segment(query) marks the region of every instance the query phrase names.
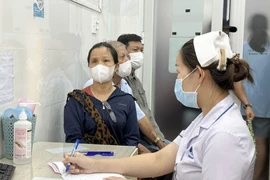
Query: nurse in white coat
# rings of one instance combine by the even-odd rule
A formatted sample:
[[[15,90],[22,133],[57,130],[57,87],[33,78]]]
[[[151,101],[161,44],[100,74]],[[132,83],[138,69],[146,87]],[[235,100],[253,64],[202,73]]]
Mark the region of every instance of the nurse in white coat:
[[[178,74],[175,85],[175,90],[176,98],[183,104],[188,107],[197,108],[201,108],[202,112],[191,124],[186,130],[182,131],[174,141],[161,150],[155,153],[140,155],[127,158],[98,160],[86,157],[82,154],[76,153],[74,158],[65,153],[64,165],[71,161],[70,173],[83,173],[112,172],[137,177],[157,177],[174,171],[174,175],[173,179],[178,180],[252,180],[253,174],[255,155],[255,149],[253,140],[244,120],[241,115],[239,108],[230,96],[228,90],[233,89],[233,83],[242,80],[246,78],[252,82],[249,65],[238,56],[232,53],[229,42],[228,36],[222,32],[217,31],[198,36],[184,44],[178,55],[176,62],[176,67]],[[106,180],[120,179],[119,178],[109,177]]]

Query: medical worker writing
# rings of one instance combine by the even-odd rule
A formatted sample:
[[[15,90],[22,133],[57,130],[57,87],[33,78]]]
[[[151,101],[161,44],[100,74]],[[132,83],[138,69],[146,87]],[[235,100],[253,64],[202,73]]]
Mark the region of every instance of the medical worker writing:
[[[140,177],[157,177],[174,171],[174,179],[179,180],[252,180],[254,167],[255,153],[254,143],[245,122],[242,117],[239,108],[229,94],[228,90],[233,89],[233,83],[242,80],[246,78],[252,82],[249,65],[232,52],[230,46],[228,37],[224,32],[215,31],[199,36],[185,43],[179,53],[176,62],[176,67],[178,74],[174,89],[176,97],[181,103],[188,107],[201,108],[202,112],[191,124],[186,130],[182,131],[174,141],[160,151],[153,153],[118,159],[105,159],[99,160],[86,157],[78,152],[74,158],[65,153],[64,165],[71,161],[70,173],[76,173],[114,172],[131,176]],[[118,179],[110,177],[105,180]]]

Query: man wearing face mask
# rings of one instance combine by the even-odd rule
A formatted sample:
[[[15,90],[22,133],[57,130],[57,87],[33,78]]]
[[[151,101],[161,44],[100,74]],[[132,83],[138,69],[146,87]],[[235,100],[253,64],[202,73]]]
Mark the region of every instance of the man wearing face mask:
[[[113,83],[119,88],[123,91],[130,94],[133,94],[131,89],[127,83],[123,78],[129,75],[131,75],[130,74],[132,70],[131,63],[129,60],[128,54],[125,45],[118,41],[109,41],[108,43],[112,45],[115,49],[116,50],[118,55],[119,67],[113,77]],[[143,134],[145,136],[152,142],[154,143],[158,136],[156,133],[149,120],[145,115],[136,102],[135,103],[137,115],[137,118],[140,130]],[[139,152],[142,153],[148,153],[151,151],[156,151],[166,146],[166,144],[162,141],[157,141],[156,146],[152,145],[149,149],[149,150],[144,146],[141,144],[138,145]],[[83,88],[85,88],[93,84],[93,79],[89,79],[85,84]]]
[[[118,37],[117,41],[121,42],[126,45],[126,48],[129,54],[132,67],[132,71],[130,75],[125,78],[125,79],[131,88],[133,92],[134,97],[137,99],[137,102],[142,110],[146,115],[149,119],[157,134],[158,135],[154,142],[156,143],[164,141],[164,142],[169,143],[165,138],[154,118],[153,114],[149,108],[146,97],[144,88],[143,88],[142,84],[135,74],[135,71],[141,67],[143,63],[143,54],[142,52],[143,46],[141,42],[142,38],[139,36],[135,34],[124,34]],[[148,148],[151,148],[153,144],[148,138],[142,135],[141,134],[141,138],[144,140],[140,142]]]

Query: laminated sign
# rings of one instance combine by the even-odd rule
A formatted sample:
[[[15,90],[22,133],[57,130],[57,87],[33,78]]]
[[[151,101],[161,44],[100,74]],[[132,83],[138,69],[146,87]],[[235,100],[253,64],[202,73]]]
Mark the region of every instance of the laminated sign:
[[[33,9],[34,17],[37,17],[44,18],[44,0],[34,0]]]

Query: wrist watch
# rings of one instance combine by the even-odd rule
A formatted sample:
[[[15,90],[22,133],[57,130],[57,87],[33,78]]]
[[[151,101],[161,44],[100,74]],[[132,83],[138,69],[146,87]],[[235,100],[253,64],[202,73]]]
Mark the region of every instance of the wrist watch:
[[[154,142],[155,144],[162,139],[158,137],[157,137]]]
[[[252,104],[250,103],[245,104],[243,106],[245,110],[247,107],[251,107],[252,109]]]

